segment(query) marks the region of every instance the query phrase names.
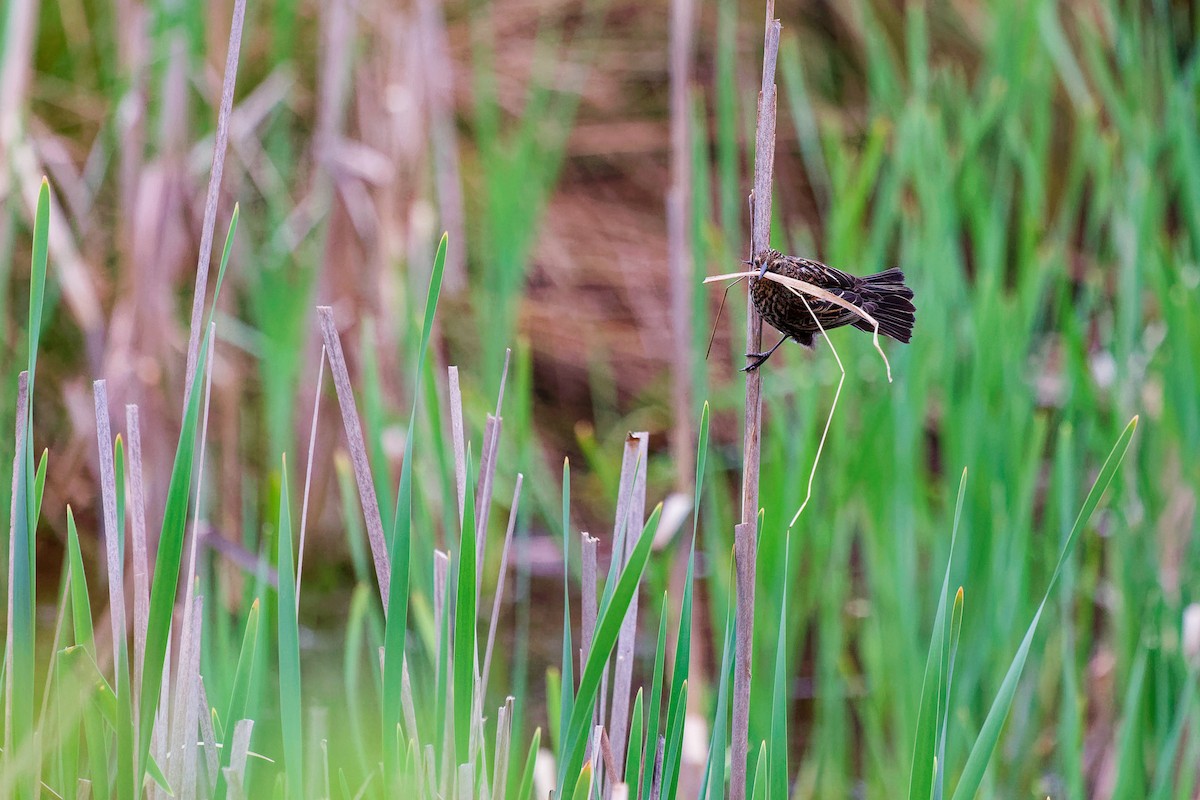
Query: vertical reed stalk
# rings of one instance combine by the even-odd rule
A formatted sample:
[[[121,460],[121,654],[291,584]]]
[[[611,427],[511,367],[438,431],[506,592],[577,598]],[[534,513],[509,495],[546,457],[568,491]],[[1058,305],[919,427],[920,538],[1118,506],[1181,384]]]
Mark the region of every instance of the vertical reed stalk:
[[[732,738],[731,800],[745,800],[755,583],[756,526],[758,507],[761,425],[761,374],[757,369],[747,373],[746,384],[744,430],[744,450],[741,523],[735,527],[735,557],[737,565],[737,626],[735,650]],[[774,19],[774,0],[767,0],[762,85],[758,101],[754,182],[752,201],[752,254],[769,247],[776,115],[776,88],[774,82],[781,27],[779,21]],[[749,295],[747,301],[747,353],[761,352],[762,321]]]

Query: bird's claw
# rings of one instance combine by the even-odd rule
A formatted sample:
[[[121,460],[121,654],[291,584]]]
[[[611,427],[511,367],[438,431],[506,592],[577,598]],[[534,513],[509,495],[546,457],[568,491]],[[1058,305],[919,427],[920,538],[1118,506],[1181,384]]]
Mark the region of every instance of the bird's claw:
[[[766,361],[770,354],[768,353],[755,353],[751,352],[745,354],[747,358],[753,359],[752,363],[749,364],[741,369],[742,372],[751,372],[756,370]]]

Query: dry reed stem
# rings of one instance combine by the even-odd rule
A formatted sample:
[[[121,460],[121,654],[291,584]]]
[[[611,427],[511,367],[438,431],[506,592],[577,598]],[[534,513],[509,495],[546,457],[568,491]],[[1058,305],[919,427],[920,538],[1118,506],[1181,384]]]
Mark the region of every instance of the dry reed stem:
[[[499,612],[505,586],[512,540],[517,518],[523,479],[523,474],[518,472],[503,546],[500,565],[490,621],[482,676],[481,691],[486,694],[490,673],[491,661],[498,622]]]
[[[301,583],[302,577],[312,473],[316,443],[318,418],[326,357],[326,349],[323,345],[320,360],[319,369],[314,396],[314,402],[306,467],[296,570],[296,593],[295,602],[297,613],[299,612]]]
[[[215,322],[209,326],[208,356],[205,368],[205,391],[201,422],[194,509],[187,566],[183,581],[184,591],[182,653],[189,653],[192,647],[199,648],[200,642],[190,642],[193,631],[191,624],[194,602],[198,599],[195,594],[200,512],[206,461],[205,456],[211,395],[212,370],[215,359]],[[172,752],[178,754],[179,748],[185,744],[180,741],[181,735],[195,741],[195,724],[188,728],[186,734],[180,732],[179,706],[186,706],[190,702],[188,694],[190,687],[185,678],[185,674],[181,672],[176,688],[172,736]]]
[[[426,106],[429,114],[428,132],[433,152],[433,167],[439,211],[443,228],[449,233],[443,287],[452,295],[461,291],[467,286],[465,217],[454,106],[454,72],[445,25],[445,13],[442,0],[417,0],[417,19],[423,45],[422,74],[425,79]]]
[[[671,445],[676,471],[676,486],[681,490],[691,485],[693,461],[691,346],[692,330],[691,296],[694,267],[690,233],[693,202],[691,176],[692,145],[691,114],[689,106],[691,65],[693,54],[696,0],[672,0],[670,7],[669,56],[670,94],[671,181],[667,196],[667,213],[671,319],[675,341],[672,354],[672,400],[674,424]]]
[[[110,611],[109,616],[111,625],[112,645],[114,656],[118,651],[118,643],[124,640],[126,619],[125,611],[122,562],[117,525],[117,513],[116,482],[112,436],[110,426],[108,399],[105,380],[96,380],[94,384],[94,404],[102,497],[103,517]]]
[[[232,779],[236,778],[239,787],[243,781],[249,750],[250,739],[254,723],[253,719],[241,719],[234,726],[234,732],[230,760],[230,765],[226,770],[227,780],[232,784]]]
[[[733,684],[733,711],[730,742],[732,752],[730,800],[744,800],[746,787],[751,668],[753,635],[761,433],[762,394],[760,370],[747,372],[745,396],[744,447],[741,524],[735,527],[736,586],[738,625],[736,634]],[[776,89],[774,81],[781,28],[779,21],[774,18],[774,0],[767,0],[762,79],[757,111],[754,189],[752,196],[752,225],[751,252],[756,253],[769,247],[776,120]],[[747,296],[747,353],[761,352],[762,321],[749,290]]]
[[[219,759],[212,716],[203,677],[199,679],[198,691],[199,695],[198,705],[202,712],[198,715],[204,752],[208,786],[215,786],[219,768]]]
[[[139,410],[137,405],[129,404],[126,408],[126,422],[129,456],[128,467],[130,478],[131,501],[129,506],[131,519],[133,591],[134,597],[134,639],[135,653],[133,667],[136,687],[141,687],[148,626],[149,600],[149,573],[146,536],[145,501],[140,430]],[[140,720],[138,712],[139,692],[133,692],[134,710],[135,738]]]
[[[420,759],[421,745],[416,720],[415,707],[406,655],[402,661],[401,690],[401,696],[404,721],[408,732],[409,738],[413,743]],[[381,649],[381,663],[382,661],[382,647]]]
[[[634,537],[644,524],[646,491],[645,468],[648,452],[648,432],[631,433],[626,439],[623,457],[613,541],[613,559],[620,567],[624,567],[636,543]],[[612,712],[609,726],[611,742],[617,764],[624,765],[627,743],[629,703],[631,691],[638,608],[638,596],[635,592],[618,636],[612,698]]]
[[[332,307],[318,305],[317,310],[324,343],[343,421],[363,513],[385,614],[387,614],[387,600],[390,582],[390,565],[381,517],[361,425],[340,339],[333,317]]]
[[[192,381],[199,349],[201,330],[201,319],[206,297],[209,268],[220,188],[228,139],[229,122],[239,58],[246,4],[246,0],[235,0],[225,67],[214,147],[212,168],[207,192],[191,317],[183,409],[187,408],[192,388]]]
[[[185,616],[183,621],[184,631],[174,703],[172,710],[171,748],[168,760],[170,785],[187,797],[189,784],[194,790],[195,776],[195,760],[193,754],[196,742],[198,698],[195,688],[199,678],[199,670],[204,597],[195,593],[195,585],[188,585],[187,593],[195,598],[190,607],[190,615]]]
[[[494,477],[498,460],[499,440],[502,428],[503,419],[501,415],[507,378],[511,360],[511,348],[507,348],[505,356],[494,415],[488,415],[485,430],[485,438],[481,457],[479,477],[479,491],[476,498],[476,538],[477,550],[476,561],[477,567],[476,582],[477,596],[481,587],[487,529],[494,488]]]
[[[581,639],[579,653],[579,675],[583,674],[592,646],[598,614],[597,581],[597,555],[599,539],[591,536],[587,531],[581,531]],[[601,708],[603,692],[596,698],[593,710],[593,724],[600,723],[603,719]],[[590,750],[592,745],[591,741],[585,746],[585,750]]]

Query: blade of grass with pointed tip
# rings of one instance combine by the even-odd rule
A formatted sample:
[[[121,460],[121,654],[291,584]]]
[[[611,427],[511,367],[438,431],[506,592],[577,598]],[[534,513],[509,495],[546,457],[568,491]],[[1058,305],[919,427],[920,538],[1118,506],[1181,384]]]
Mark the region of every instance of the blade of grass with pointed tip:
[[[182,557],[183,542],[189,507],[191,481],[201,396],[201,392],[191,392],[188,397],[169,481],[152,583],[145,659],[139,705],[139,735],[137,785],[141,785],[146,770],[153,727],[162,688],[162,678]],[[214,291],[213,304],[208,315],[211,326],[226,271],[240,209],[235,205]],[[194,373],[189,379],[194,385],[205,365],[210,337],[201,337],[201,346]]]
[[[944,796],[945,770],[945,754],[948,732],[950,701],[953,685],[954,671],[961,631],[964,606],[964,590],[960,586],[956,594],[951,614],[950,635],[946,673],[945,688],[940,731],[938,735],[935,777],[933,792],[934,800],[941,800]]]
[[[1127,450],[1138,421],[1136,415],[1126,427],[1109,454],[1078,515],[1061,553],[1044,595],[1021,643],[974,744],[954,793],[953,800],[967,800],[975,796],[979,789],[988,763],[999,741],[1002,727],[1015,697],[1020,676],[1025,664],[1041,616],[1053,588],[1080,534],[1112,480]]]
[[[564,459],[562,478],[562,523],[564,572],[563,591],[564,603],[563,614],[562,655],[560,670],[561,681],[560,692],[559,726],[556,738],[558,758],[562,759],[566,750],[565,740],[567,724],[573,715],[574,691],[573,668],[574,649],[572,645],[570,605],[570,469],[569,459]],[[561,794],[563,781],[559,780],[559,794]],[[560,777],[566,775],[560,771]]]
[[[602,610],[598,619],[592,649],[580,678],[579,690],[564,733],[565,748],[560,756],[559,788],[561,793],[567,779],[581,768],[584,757],[584,746],[591,726],[592,712],[605,666],[614,648],[625,614],[639,585],[649,557],[654,536],[663,509],[660,503],[651,514],[623,570],[609,605]]]
[[[251,605],[246,621],[242,644],[238,659],[231,693],[225,719],[224,744],[222,748],[222,767],[229,767],[238,723],[245,718],[251,684],[251,674],[258,645],[258,629],[261,606],[260,601],[256,598]],[[220,800],[226,796],[227,782],[223,768],[218,771],[215,796]]]
[[[767,778],[768,756],[767,742],[762,741],[751,786],[750,795],[754,800],[767,800],[771,797],[769,784]]]
[[[413,405],[410,415],[405,457],[401,470],[390,547],[391,576],[387,594],[387,611],[384,638],[383,688],[382,699],[382,739],[385,767],[393,764],[390,754],[397,753],[397,732],[402,712],[403,667],[406,647],[411,553],[412,489],[415,450],[414,446],[419,390],[440,293],[446,258],[447,236],[443,234],[436,252],[428,290],[414,382]]]
[[[582,767],[572,795],[572,800],[588,800],[589,795],[591,794],[592,786],[593,768],[590,762]]]
[[[535,729],[525,761],[517,791],[515,796],[516,800],[529,800],[532,796],[534,775],[536,760],[540,745],[541,733],[541,727]]]
[[[622,777],[625,783],[631,786],[640,786],[641,759],[644,743],[644,723],[643,690],[640,686],[635,698],[629,730],[627,745],[626,761]]]
[[[19,751],[33,731],[34,669],[34,606],[36,573],[34,537],[37,523],[37,508],[32,438],[33,424],[32,416],[37,356],[41,332],[48,261],[49,210],[49,183],[44,177],[39,190],[35,213],[30,288],[26,393],[18,417],[21,432],[16,452],[17,468],[14,480],[12,531],[13,535],[10,591],[12,615],[11,693],[10,700],[11,734],[8,740],[14,752]],[[32,797],[34,790],[31,774],[17,784],[18,797]]]
[[[955,546],[965,495],[967,472],[965,468],[960,477],[951,541],[929,648],[927,656],[914,743],[914,749],[908,794],[909,800],[927,800],[931,795],[934,777],[934,760],[937,743],[938,712],[942,694],[941,667],[943,656],[946,606]]]
[[[71,507],[67,505],[68,555],[70,566],[72,613],[75,643],[94,659],[95,649],[94,633],[89,594],[84,570],[76,525]],[[107,761],[102,721],[89,703],[85,707],[83,714],[84,732],[88,754],[89,770],[95,796],[106,800],[108,796]]]
[[[281,463],[280,486],[280,499],[277,536],[279,594],[277,603],[278,625],[280,714],[285,768],[289,790],[294,796],[305,796],[304,784],[302,706],[298,621],[296,610],[296,589],[293,554],[292,528],[289,499],[288,474],[285,456]]]

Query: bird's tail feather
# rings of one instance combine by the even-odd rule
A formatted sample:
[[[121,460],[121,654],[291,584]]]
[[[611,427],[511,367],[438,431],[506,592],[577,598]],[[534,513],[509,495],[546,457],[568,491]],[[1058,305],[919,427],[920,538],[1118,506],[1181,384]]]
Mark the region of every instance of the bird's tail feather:
[[[897,267],[863,278],[862,308],[879,323],[879,332],[905,344],[910,341],[915,321],[915,307],[912,301],[914,291],[904,283],[904,273]],[[861,318],[852,323],[853,327],[868,332],[874,332],[874,326]]]

